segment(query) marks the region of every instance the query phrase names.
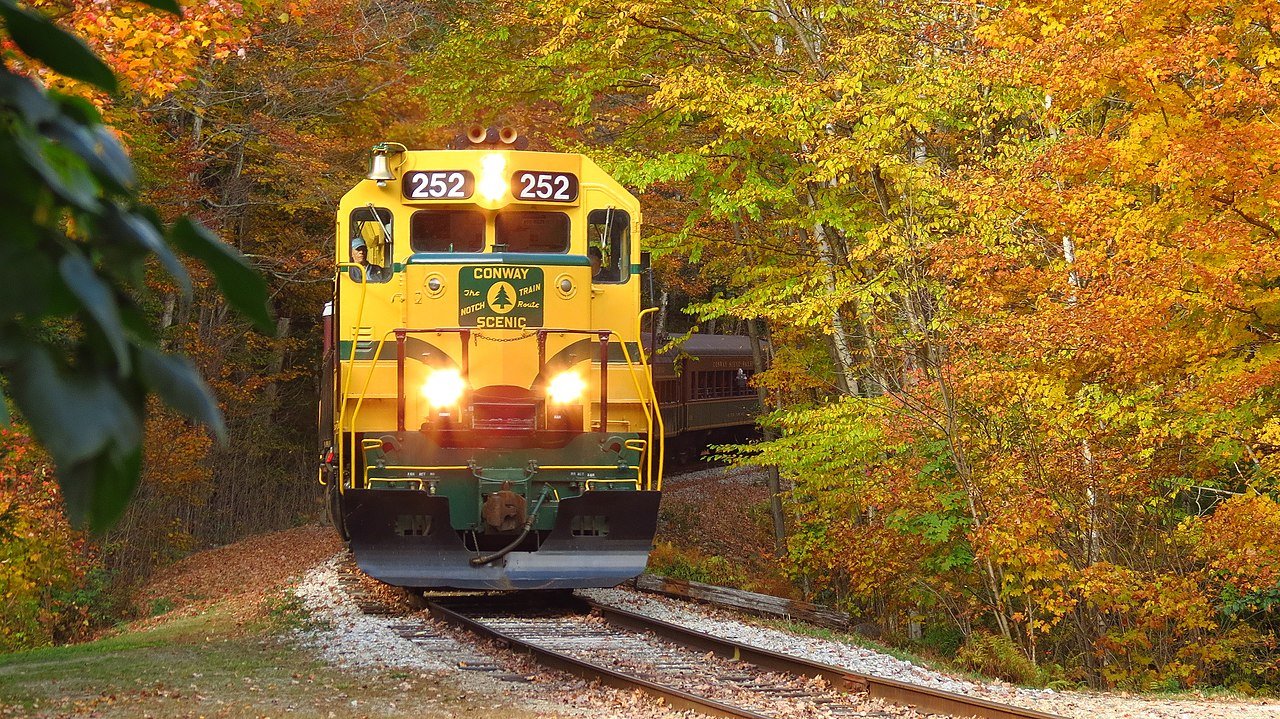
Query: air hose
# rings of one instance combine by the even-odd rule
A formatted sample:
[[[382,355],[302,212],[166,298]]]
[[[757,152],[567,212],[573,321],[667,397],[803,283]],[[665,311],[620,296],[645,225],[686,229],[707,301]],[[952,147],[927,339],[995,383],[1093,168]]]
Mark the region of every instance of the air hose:
[[[550,485],[544,485],[543,490],[538,499],[535,503],[521,532],[511,543],[494,553],[487,555],[471,558],[470,565],[477,567],[485,565],[504,557],[516,548],[526,537],[531,530],[536,520],[538,512],[544,501],[551,491]]]

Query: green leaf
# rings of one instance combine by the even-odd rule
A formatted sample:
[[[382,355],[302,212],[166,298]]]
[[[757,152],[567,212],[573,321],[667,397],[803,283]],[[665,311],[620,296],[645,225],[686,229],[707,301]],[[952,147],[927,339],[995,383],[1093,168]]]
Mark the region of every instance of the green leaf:
[[[126,331],[131,337],[135,347],[147,343],[153,344],[156,340],[156,332],[151,323],[150,316],[135,302],[127,296],[123,298],[119,298],[121,319]]]
[[[47,96],[44,90],[27,78],[13,74],[0,67],[0,101],[17,109],[30,126],[36,126],[45,121],[58,115],[57,106]]]
[[[100,535],[115,524],[123,513],[140,480],[141,470],[142,449],[140,445],[123,452],[109,452],[98,459],[97,466],[97,477],[89,509],[89,527],[93,533]]]
[[[102,125],[103,121],[101,114],[93,103],[82,97],[64,94],[54,90],[49,93],[50,99],[56,103],[61,111],[61,115],[81,125],[88,126]]]
[[[96,156],[101,164],[101,168],[123,188],[132,189],[136,183],[136,177],[129,156],[115,135],[105,125],[97,125],[92,127],[92,133],[97,138]]]
[[[70,291],[80,300],[82,308],[92,317],[105,336],[115,356],[119,376],[123,378],[131,374],[132,366],[128,349],[129,344],[125,334],[113,289],[98,276],[92,264],[77,252],[68,252],[59,263],[59,272]]]
[[[2,388],[0,388],[0,426],[5,427],[10,426],[11,422],[8,410],[8,404]]]
[[[164,240],[157,226],[144,214],[134,213],[112,204],[106,211],[106,225],[110,232],[125,241],[138,245],[157,257],[182,290],[184,296],[190,297],[192,292],[192,284],[186,269]]]
[[[139,481],[141,466],[141,447],[134,447],[128,450],[104,452],[89,460],[66,467],[59,467],[57,477],[72,526],[82,527],[87,524],[94,533],[99,535],[111,527],[121,516]]]
[[[23,9],[11,0],[0,0],[0,17],[4,18],[10,35],[17,46],[29,57],[39,60],[55,71],[65,76],[89,83],[105,91],[114,93],[117,89],[116,79],[110,69],[79,39],[57,27],[50,19],[39,13]]]
[[[28,165],[59,198],[80,209],[96,214],[100,209],[98,194],[99,188],[92,174],[88,172],[87,167],[73,152],[29,132],[15,132],[13,136],[22,157]]]
[[[171,407],[187,416],[208,426],[221,441],[226,441],[226,432],[222,415],[212,393],[189,358],[165,354],[148,346],[141,350],[141,373],[144,384],[158,395]]]
[[[33,250],[42,234],[32,231],[27,218],[15,215],[0,208],[0,227],[11,228],[0,245],[0,267],[21,267],[23,271],[11,274],[0,286],[0,317],[6,320],[22,316],[39,316],[48,312],[55,292],[61,293],[60,282],[57,277],[57,267],[46,253]]]
[[[241,253],[221,241],[203,225],[184,217],[171,228],[170,239],[185,253],[203,262],[213,274],[219,288],[230,304],[248,318],[261,333],[274,336],[275,328],[268,310],[266,285],[264,280]]]
[[[183,13],[176,0],[137,0],[141,3],[176,15],[182,17]]]
[[[9,368],[10,392],[18,409],[30,424],[35,434],[49,451],[58,467],[71,467],[89,461],[110,447],[133,447],[141,444],[142,434],[140,412],[131,405],[109,374],[99,371],[68,375],[59,370],[48,349],[42,346],[30,345],[18,348],[18,360]]]
[[[100,177],[109,181],[122,191],[132,187],[136,180],[131,163],[118,142],[104,126],[84,126],[64,117],[59,117],[45,127],[47,135],[75,153]]]

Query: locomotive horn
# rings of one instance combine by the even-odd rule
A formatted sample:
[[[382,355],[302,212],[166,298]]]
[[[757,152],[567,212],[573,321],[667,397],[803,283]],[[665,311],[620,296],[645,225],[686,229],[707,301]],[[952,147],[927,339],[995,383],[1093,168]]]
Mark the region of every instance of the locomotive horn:
[[[474,144],[479,144],[485,142],[487,137],[488,132],[486,128],[477,124],[469,127],[466,134],[469,141]]]
[[[499,130],[499,138],[502,143],[509,145],[515,143],[519,136],[518,132],[513,127],[505,126]]]

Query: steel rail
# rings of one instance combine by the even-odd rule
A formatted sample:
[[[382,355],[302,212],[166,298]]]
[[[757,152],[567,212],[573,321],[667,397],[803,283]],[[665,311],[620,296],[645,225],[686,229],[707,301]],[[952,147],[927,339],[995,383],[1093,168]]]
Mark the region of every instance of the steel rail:
[[[588,662],[512,637],[437,602],[430,602],[427,607],[434,618],[499,643],[509,649],[531,655],[541,664],[603,685],[625,690],[639,689],[663,700],[675,710],[690,710],[712,716],[726,717],[730,719],[774,719],[769,716],[716,701]]]
[[[899,705],[911,706],[924,712],[966,717],[973,716],[988,719],[1066,719],[1059,715],[1002,704],[979,698],[856,672],[723,639],[650,617],[583,599],[591,607],[610,623],[630,629],[650,632],[680,644],[729,659],[746,662],[767,670],[821,678],[836,687],[854,692],[865,692],[868,696]]]

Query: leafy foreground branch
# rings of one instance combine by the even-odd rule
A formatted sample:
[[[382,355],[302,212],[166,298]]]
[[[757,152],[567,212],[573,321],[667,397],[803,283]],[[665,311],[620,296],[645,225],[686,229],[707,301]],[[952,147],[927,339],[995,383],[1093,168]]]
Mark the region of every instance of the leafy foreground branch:
[[[274,330],[267,308],[265,284],[242,256],[197,222],[184,218],[167,227],[154,210],[138,203],[135,173],[123,148],[87,100],[44,88],[15,71],[7,57],[0,67],[0,192],[6,198],[0,209],[6,240],[0,244],[0,372],[7,381],[6,392],[53,458],[71,521],[102,532],[120,516],[139,479],[146,398],[151,394],[222,436],[224,426],[216,401],[189,359],[163,352],[143,308],[148,295],[146,266],[153,261],[162,266],[170,282],[189,297],[193,283],[179,254],[204,265],[229,303],[267,334]],[[86,46],[39,14],[0,0],[7,33],[22,52],[61,74],[109,93],[117,88],[111,72]],[[177,13],[176,3],[154,0],[146,4]],[[9,424],[8,410],[0,401],[0,424]]]

